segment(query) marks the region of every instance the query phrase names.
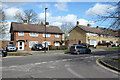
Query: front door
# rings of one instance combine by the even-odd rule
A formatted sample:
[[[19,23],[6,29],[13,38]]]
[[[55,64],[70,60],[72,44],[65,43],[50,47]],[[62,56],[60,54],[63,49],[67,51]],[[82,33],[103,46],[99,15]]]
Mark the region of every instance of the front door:
[[[18,41],[18,50],[24,50],[24,42],[20,41],[19,43]]]

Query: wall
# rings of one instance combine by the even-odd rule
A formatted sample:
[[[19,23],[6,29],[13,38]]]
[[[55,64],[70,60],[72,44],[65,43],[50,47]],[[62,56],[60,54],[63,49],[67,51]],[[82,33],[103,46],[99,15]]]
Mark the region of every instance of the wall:
[[[86,43],[86,32],[78,27],[76,27],[68,34],[70,34],[69,38],[70,42],[71,40],[75,41],[79,41],[80,40],[84,43]]]
[[[30,32],[24,32],[24,36],[18,36],[18,32],[14,32],[14,43],[18,48],[18,45],[16,41],[22,39],[20,40],[25,40],[25,41],[24,49],[27,50],[31,50],[31,48],[29,48],[29,42],[32,41],[38,41],[39,44],[43,44],[43,42],[45,39],[45,37],[43,37],[43,33],[39,33],[38,36],[39,37],[34,37],[30,36]],[[51,34],[51,36],[46,38],[46,42],[47,41],[51,42],[51,45],[54,45],[54,41],[61,41],[62,39],[62,34],[58,37],[60,38],[56,38],[55,35],[55,34]]]

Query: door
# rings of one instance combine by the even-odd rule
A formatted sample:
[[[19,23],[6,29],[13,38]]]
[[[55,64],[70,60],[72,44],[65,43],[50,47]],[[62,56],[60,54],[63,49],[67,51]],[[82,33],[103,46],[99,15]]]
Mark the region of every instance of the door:
[[[24,42],[20,41],[19,43],[18,41],[18,50],[24,50]]]

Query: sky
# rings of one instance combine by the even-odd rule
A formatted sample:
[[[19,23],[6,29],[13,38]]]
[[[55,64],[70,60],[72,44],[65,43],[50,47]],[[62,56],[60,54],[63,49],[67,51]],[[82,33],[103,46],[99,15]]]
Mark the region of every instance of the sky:
[[[76,22],[79,21],[80,25],[84,25],[91,24],[91,27],[97,27],[95,26],[106,27],[106,28],[111,24],[106,21],[107,22],[95,22],[94,16],[95,18],[97,14],[98,15],[106,15],[106,12],[108,12],[116,10],[117,8],[113,6],[114,7],[110,7],[115,3],[113,2],[76,2],[78,1],[74,2],[42,2],[38,1],[40,2],[4,2],[0,3],[0,9],[2,6],[6,15],[7,20],[9,24],[8,26],[10,29],[10,23],[13,22],[18,22],[16,21],[18,20],[14,19],[15,13],[19,11],[19,12],[23,13],[24,9],[25,10],[33,9],[38,15],[38,17],[37,18],[44,22],[45,16],[45,10],[46,6],[48,8],[47,11],[47,23],[48,21],[50,25],[56,26],[60,27],[64,22],[69,22],[73,24],[74,25],[76,25]],[[109,6],[110,8],[108,11]]]

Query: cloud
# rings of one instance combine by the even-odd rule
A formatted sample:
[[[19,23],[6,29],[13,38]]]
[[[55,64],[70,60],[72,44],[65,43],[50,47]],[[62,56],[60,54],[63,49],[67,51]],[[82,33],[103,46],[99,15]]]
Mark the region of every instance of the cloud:
[[[86,11],[86,15],[100,15],[107,14],[107,12],[113,11],[117,8],[109,4],[102,4],[98,3],[93,6],[95,7],[90,8]]]
[[[14,19],[15,14],[18,12],[24,13],[23,12],[23,10],[18,8],[16,8],[12,7],[14,8],[9,8],[4,10],[7,20],[10,20]]]
[[[41,4],[37,7],[42,8],[47,8],[51,5],[49,4]]]
[[[90,21],[83,19],[78,19],[77,22],[78,20],[80,25],[85,25],[89,24],[94,25],[96,23],[94,21]]]
[[[65,3],[58,3],[54,5],[58,10],[64,11],[68,11],[67,6],[67,4]]]
[[[60,26],[64,23],[66,22],[71,23],[75,25],[76,25],[76,22],[79,21],[80,23],[80,25],[87,25],[88,23],[92,25],[96,24],[92,21],[90,21],[83,19],[77,19],[77,16],[73,14],[69,14],[65,16],[59,16],[53,17],[51,13],[46,13],[47,15],[47,21],[51,23],[49,24],[56,26]],[[40,13],[38,19],[42,20],[43,22],[45,18],[45,13]]]

